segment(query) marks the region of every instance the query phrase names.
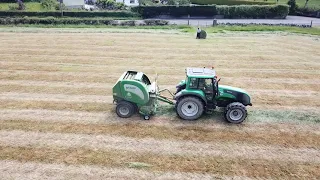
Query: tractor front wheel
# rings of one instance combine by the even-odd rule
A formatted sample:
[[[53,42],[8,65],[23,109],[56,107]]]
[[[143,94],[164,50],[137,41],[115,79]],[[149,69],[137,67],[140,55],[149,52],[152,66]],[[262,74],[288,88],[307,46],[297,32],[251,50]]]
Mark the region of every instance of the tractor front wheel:
[[[122,101],[118,103],[116,107],[116,112],[119,117],[124,118],[128,118],[132,116],[135,112],[135,108],[133,104],[129,102],[126,101]]]
[[[176,110],[179,117],[185,120],[195,120],[199,118],[203,113],[204,106],[201,100],[195,97],[185,97],[178,101],[177,104]]]
[[[247,116],[247,112],[246,108],[243,104],[238,102],[233,102],[235,103],[230,103],[226,108],[225,113],[225,117],[228,122],[236,124],[242,123],[246,118]]]

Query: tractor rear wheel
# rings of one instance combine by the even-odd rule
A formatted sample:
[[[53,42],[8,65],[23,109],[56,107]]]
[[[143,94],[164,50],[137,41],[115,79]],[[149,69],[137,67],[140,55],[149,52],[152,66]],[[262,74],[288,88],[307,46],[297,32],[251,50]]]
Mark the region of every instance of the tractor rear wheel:
[[[186,97],[184,98],[183,98],[177,102],[177,106],[176,111],[179,117],[185,120],[195,120],[197,119],[203,114],[204,106],[201,100],[195,97]]]
[[[118,103],[116,107],[116,112],[119,117],[124,118],[128,118],[132,116],[135,112],[135,106],[131,103],[126,101],[122,101]]]
[[[236,124],[242,123],[246,118],[247,116],[247,112],[246,108],[243,104],[238,102],[233,102],[235,103],[230,103],[226,108],[225,113],[225,117],[228,122]]]

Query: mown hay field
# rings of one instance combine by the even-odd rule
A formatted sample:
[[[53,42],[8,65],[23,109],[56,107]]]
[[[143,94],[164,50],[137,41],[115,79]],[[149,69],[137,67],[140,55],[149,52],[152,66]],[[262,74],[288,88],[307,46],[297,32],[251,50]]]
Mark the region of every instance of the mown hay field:
[[[53,178],[68,179],[206,179],[227,178],[320,179],[320,50],[320,38],[315,36],[269,33],[232,33],[210,34],[206,40],[196,40],[193,34],[179,33],[172,31],[140,33],[135,30],[120,32],[99,32],[80,30],[76,33],[54,30],[40,31],[0,32],[0,179],[20,178],[39,179]],[[121,74],[128,69],[143,71],[153,79],[158,72],[160,87],[174,90],[176,84],[185,77],[185,67],[209,67],[214,66],[222,84],[244,88],[251,94],[253,106],[248,108],[249,116],[243,124],[233,125],[225,123],[220,112],[193,122],[180,121],[169,105],[163,105],[159,113],[148,121],[144,121],[137,115],[129,119],[121,119],[116,116],[112,102],[112,86]]]

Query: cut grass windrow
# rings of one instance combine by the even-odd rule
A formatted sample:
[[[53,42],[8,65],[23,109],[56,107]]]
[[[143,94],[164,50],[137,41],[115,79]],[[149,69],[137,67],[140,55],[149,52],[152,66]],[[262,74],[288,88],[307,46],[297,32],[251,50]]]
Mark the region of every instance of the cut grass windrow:
[[[188,157],[176,155],[163,155],[148,153],[134,153],[129,151],[111,150],[95,150],[84,148],[47,148],[25,147],[20,147],[0,146],[0,159],[5,160],[31,161],[45,163],[62,163],[70,165],[99,165],[107,167],[128,167],[128,163],[133,162],[142,162],[152,165],[147,169],[150,171],[171,171],[197,173],[205,173],[232,176],[239,176],[273,178],[311,178],[320,177],[319,164],[309,163],[277,161],[261,159],[231,158],[219,157],[206,157],[190,156]]]
[[[206,180],[220,178],[226,179],[239,178],[243,179],[246,177],[230,176],[225,176],[215,175],[203,173],[191,173],[175,172],[171,171],[167,172],[155,171],[150,171],[146,168],[141,167],[137,165],[133,167],[130,167],[131,164],[139,164],[139,162],[131,162],[127,163],[129,167],[123,168],[108,167],[93,165],[70,165],[63,163],[58,164],[58,163],[51,164],[47,163],[35,162],[22,162],[14,160],[2,160],[0,163],[0,179],[21,179],[22,176],[25,179],[52,179],[54,173],[55,177],[53,178],[72,179],[137,179],[146,180],[150,179],[165,180],[169,179],[174,180],[178,180],[182,179],[187,180],[201,179]],[[41,174],[41,177],[38,175]]]
[[[219,156],[229,158],[235,157],[251,159],[255,159],[257,158],[269,160],[277,160],[297,162],[305,162],[320,163],[319,151],[309,148],[294,148],[296,149],[269,146],[255,145],[245,143],[215,142],[208,143],[202,142],[202,143],[189,140],[179,140],[165,139],[159,140],[151,138],[140,138],[138,139],[129,137],[110,135],[100,135],[74,134],[49,133],[51,132],[29,132],[13,130],[14,131],[0,131],[0,144],[15,147],[17,146],[22,147],[36,146],[34,147],[47,147],[76,148],[80,147],[96,149],[97,150],[105,150],[109,149],[129,151],[140,153],[152,153],[166,155],[193,156]],[[230,147],[236,147],[238,151],[235,151]]]
[[[22,109],[12,108],[0,109],[1,116],[0,120],[4,120],[17,121],[21,120],[25,121],[48,122],[55,122],[83,124],[119,124],[121,125],[129,123],[157,126],[174,127],[189,127],[209,129],[225,129],[227,128],[233,131],[256,131],[263,132],[267,129],[269,133],[278,133],[278,131],[289,133],[307,132],[306,133],[311,132],[320,136],[320,131],[318,125],[314,123],[320,122],[320,113],[315,113],[318,109],[304,109],[306,110],[298,109],[278,110],[266,109],[264,108],[256,110],[249,110],[249,117],[242,125],[236,125],[228,124],[222,116],[222,110],[218,109],[213,115],[204,115],[204,117],[196,121],[184,121],[178,118],[173,108],[168,106],[160,106],[157,115],[153,116],[151,121],[143,121],[139,115],[135,115],[128,119],[119,118],[116,114],[114,108],[101,112],[72,111],[64,110],[28,109]]]
[[[53,81],[67,81],[90,82],[104,82],[108,83],[115,82],[124,71],[117,71],[117,73],[97,72],[96,73],[90,72],[70,72],[66,67],[65,71],[52,72],[48,71],[39,71],[17,70],[0,70],[1,79],[14,80],[39,80],[46,81],[44,80]],[[218,71],[219,77],[234,78],[239,77],[248,79],[252,77],[261,79],[265,78],[278,79],[304,79],[308,81],[315,80],[316,83],[318,80],[319,74],[310,72],[294,72],[290,73],[285,71],[269,72],[260,72],[257,69],[256,72],[251,72],[246,70],[235,72],[229,72],[230,70]],[[176,76],[170,75],[166,75],[163,71],[159,78],[160,83],[165,84],[172,83],[174,79],[176,84],[178,82],[182,79],[185,79],[185,74],[181,73]],[[158,72],[153,70],[151,71],[144,71],[145,73],[152,77]],[[143,69],[143,68],[134,69],[138,71],[143,71]],[[172,79],[170,82],[168,78]],[[182,72],[185,70],[181,69]]]
[[[312,132],[300,131],[294,128],[290,129],[296,133],[294,133],[276,128],[269,127],[269,131],[258,129],[260,130],[254,130],[256,126],[249,127],[243,126],[228,127],[227,129],[217,128],[210,128],[197,126],[172,126],[152,125],[132,122],[122,123],[119,119],[119,123],[105,124],[81,124],[73,122],[45,122],[22,120],[15,119],[17,120],[4,120],[0,121],[0,130],[12,131],[17,130],[36,132],[64,133],[75,134],[102,135],[110,135],[123,136],[135,138],[152,138],[160,140],[190,140],[198,142],[207,142],[218,143],[231,142],[240,144],[241,143],[245,143],[257,145],[272,145],[280,147],[293,148],[311,148],[320,149],[320,134],[316,134]]]
[[[31,100],[27,101],[9,100],[1,100],[0,107],[1,109],[5,108],[16,109],[37,109],[58,110],[65,110],[76,111],[97,112],[108,112],[115,107],[111,106],[110,107],[110,103],[103,103],[83,102],[61,102],[55,101],[57,102],[45,101],[39,101]]]
[[[27,62],[14,62],[6,61],[4,62],[0,62],[0,69],[13,70],[20,70],[47,71],[52,72],[59,71],[82,72],[93,72],[100,73],[111,72],[109,73],[122,71],[129,65],[108,65],[102,64],[98,65],[92,64],[67,63],[61,63],[31,62],[33,63]],[[228,67],[228,69],[246,70],[249,71],[261,70],[274,71],[278,70],[281,71],[286,71],[290,70],[295,69],[297,65],[301,68],[298,70],[306,72],[318,69],[320,68],[320,63],[319,65],[315,64],[304,64],[303,62],[300,64],[296,64],[288,65],[284,63],[273,63],[268,65],[265,63],[259,63],[254,65],[250,64],[243,64],[241,61],[240,63],[236,61],[229,66],[230,62],[221,62],[215,60],[216,68],[222,70],[222,71],[226,69],[222,67]],[[152,67],[144,66],[132,65],[133,68],[142,69],[142,68],[146,71],[155,70],[153,71],[170,70],[177,71],[182,68],[178,67],[167,66],[171,64],[163,64],[162,66]],[[172,72],[167,72],[166,75],[175,74]],[[190,67],[191,65],[196,63],[188,63]],[[266,70],[266,65],[268,68]]]
[[[236,57],[226,54],[222,56],[213,54],[211,54],[211,59],[201,59],[201,61],[194,61],[189,58],[176,58],[174,63],[168,60],[168,58],[162,59],[162,57],[155,57],[144,63],[144,66],[154,65],[156,67],[165,67],[169,65],[175,65],[179,67],[183,66],[186,62],[192,66],[200,64],[206,65],[211,64],[224,67],[230,67],[238,65],[241,66],[250,67],[250,65],[257,66],[259,67],[265,65],[271,67],[287,65],[288,61],[284,59],[280,56],[272,54],[266,54],[262,55],[252,54],[247,53],[245,54],[241,54]],[[0,53],[2,59],[0,62],[6,62],[33,63],[37,63],[52,62],[52,64],[59,64],[63,63],[77,65],[101,65],[106,66],[110,65],[113,66],[116,61],[121,65],[137,66],[136,61],[141,61],[145,59],[138,57],[133,57],[129,60],[126,58],[114,56],[90,56],[86,55],[80,56],[72,55],[68,56],[63,54],[59,55],[52,56],[44,54],[18,54],[18,55],[6,53]],[[319,63],[316,59],[316,57],[312,56],[311,59],[305,59],[301,57],[293,55],[286,55],[287,58],[290,58],[290,63],[289,67],[294,66],[296,67],[300,65],[308,67],[312,67],[312,65],[318,65]],[[248,62],[248,64],[243,64],[243,62]]]

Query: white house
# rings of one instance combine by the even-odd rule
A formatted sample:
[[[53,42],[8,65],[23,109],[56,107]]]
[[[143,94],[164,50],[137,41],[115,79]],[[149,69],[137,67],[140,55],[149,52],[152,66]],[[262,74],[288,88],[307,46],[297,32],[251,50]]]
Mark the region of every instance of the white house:
[[[84,6],[85,4],[84,0],[63,0],[63,2],[66,7],[73,8],[80,8]]]
[[[116,2],[124,3],[126,6],[138,6],[139,4],[139,0],[116,0]]]

